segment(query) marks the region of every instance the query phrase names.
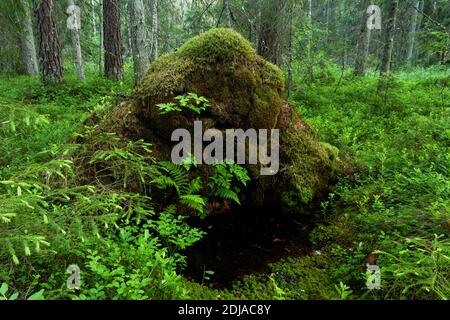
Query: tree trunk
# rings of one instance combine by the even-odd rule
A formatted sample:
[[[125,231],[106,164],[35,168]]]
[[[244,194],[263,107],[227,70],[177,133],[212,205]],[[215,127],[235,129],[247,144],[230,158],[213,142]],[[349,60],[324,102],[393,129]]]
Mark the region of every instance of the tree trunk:
[[[293,26],[293,6],[292,2],[289,6],[289,30],[288,51],[288,64],[287,69],[288,67],[287,86],[287,96],[289,100],[291,93],[293,79],[292,68],[293,52]]]
[[[414,54],[415,42],[417,27],[418,10],[420,5],[420,0],[416,0],[416,2],[412,8],[411,6],[411,19],[410,26],[408,43],[408,47],[406,55],[406,61],[408,65],[412,65],[413,56]]]
[[[367,8],[371,5],[373,0],[366,0],[362,2],[363,8],[362,7],[363,12],[363,16],[361,24],[360,35],[358,41],[355,62],[355,74],[359,76],[364,76],[366,71],[368,54],[369,54],[371,35],[371,29],[367,27],[367,21],[370,15],[367,12]]]
[[[104,62],[105,76],[110,79],[117,80],[123,80],[123,63],[120,32],[120,7],[119,0],[103,0],[103,15],[104,43],[105,57]]]
[[[103,10],[101,4],[99,7],[99,21],[100,19],[99,28],[99,47],[98,66],[98,70],[99,74],[102,74],[102,70],[104,70],[103,65],[103,59],[104,53],[103,55],[104,42],[103,23],[104,19],[103,18]]]
[[[398,0],[389,0],[388,4],[389,6],[388,20],[387,22],[385,36],[384,47],[382,60],[381,73],[388,76],[391,70],[392,59],[392,55],[394,44],[394,39],[396,27],[397,14],[398,10]]]
[[[27,74],[34,76],[39,72],[37,59],[36,52],[35,41],[33,31],[33,27],[31,13],[28,0],[20,0],[24,15],[22,21],[22,29],[23,33],[22,36],[21,43],[23,58],[23,63],[26,69]]]
[[[152,61],[156,60],[158,57],[158,0],[153,0],[152,5],[152,43],[150,57]]]
[[[229,0],[224,0],[224,9],[226,16],[227,20],[226,21],[226,26],[229,28],[233,27],[232,26],[231,8],[230,7]]]
[[[147,40],[147,28],[145,22],[145,8],[143,0],[129,0],[128,5],[129,16],[131,33],[131,42],[133,58],[134,70],[135,81],[137,82],[146,74],[148,67],[149,61],[149,57],[146,46]]]
[[[313,69],[312,56],[312,47],[311,49],[312,43],[313,24],[312,15],[312,0],[308,0],[307,3],[308,7],[307,8],[307,17],[308,23],[307,40],[307,44],[306,48],[307,52],[307,62],[308,82],[311,83],[314,81]]]
[[[261,6],[261,11],[260,26],[258,40],[258,54],[274,64],[281,66],[282,62],[282,55],[281,36],[279,31],[280,27],[281,14],[284,3],[278,1],[270,1]]]
[[[93,35],[96,36],[97,34],[96,16],[96,9],[95,0],[91,0],[90,2],[91,8],[91,21],[93,29]]]
[[[39,50],[39,62],[43,83],[48,84],[54,82],[61,82],[63,79],[64,71],[61,56],[61,47],[58,34],[55,23],[53,19],[53,0],[43,0],[36,10],[37,20],[37,30]]]
[[[69,7],[66,12],[79,21],[77,21],[76,25],[72,25],[72,28],[70,28],[71,34],[72,45],[75,56],[76,67],[78,78],[83,81],[85,80],[85,75],[83,65],[83,61],[81,48],[80,37],[80,27],[79,22],[80,16],[79,8],[77,9],[75,8],[75,4],[74,0],[68,0]]]

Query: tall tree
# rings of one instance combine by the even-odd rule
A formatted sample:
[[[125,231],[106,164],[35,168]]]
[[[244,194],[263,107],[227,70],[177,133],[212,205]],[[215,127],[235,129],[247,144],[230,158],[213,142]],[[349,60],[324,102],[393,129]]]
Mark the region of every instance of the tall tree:
[[[262,4],[260,7],[260,24],[258,40],[258,54],[276,65],[281,66],[282,62],[282,42],[283,38],[281,32],[282,14],[284,9],[285,3],[281,1],[263,0]]]
[[[28,0],[20,0],[23,12],[22,25],[22,30],[21,45],[22,49],[23,61],[27,74],[31,75],[35,75],[39,72],[37,59],[36,52],[35,40],[33,32],[33,26],[30,7],[30,4]]]
[[[152,5],[152,28],[151,41],[152,41],[150,57],[152,61],[157,59],[158,57],[158,0],[153,0]]]
[[[229,28],[233,27],[232,26],[232,21],[231,10],[229,0],[224,0],[224,9],[226,16],[226,26]]]
[[[43,0],[38,6],[36,10],[37,22],[37,29],[39,52],[39,62],[43,83],[48,84],[54,82],[60,82],[63,80],[64,70],[61,55],[61,47],[59,37],[55,23],[53,19],[53,0]]]
[[[80,8],[76,6],[74,0],[68,0],[68,4],[67,13],[70,15],[69,20],[71,35],[72,45],[75,57],[76,66],[77,74],[80,80],[85,80],[85,75],[84,71],[82,53],[81,49],[80,34],[80,27],[81,29],[80,20]]]
[[[371,29],[367,25],[367,21],[370,15],[367,11],[367,8],[372,4],[373,0],[364,0],[361,2],[362,6],[362,13],[363,11],[362,17],[360,33],[357,46],[355,62],[355,74],[359,76],[364,76],[366,71],[368,54],[369,54],[371,35]]]
[[[389,75],[391,69],[393,48],[394,48],[394,41],[396,26],[398,7],[399,3],[398,0],[388,0],[388,19],[385,32],[384,46],[382,59],[381,72],[385,75]]]
[[[147,29],[145,21],[145,8],[143,0],[129,0],[128,5],[129,17],[130,23],[131,43],[133,59],[135,82],[139,81],[145,74],[147,70],[149,62],[149,57],[146,46],[147,40]]]
[[[98,66],[98,73],[102,75],[102,70],[104,70],[103,66],[104,48],[104,38],[103,25],[104,21],[103,16],[103,9],[101,4],[98,8],[99,10],[99,47]]]
[[[416,0],[414,6],[411,6],[410,10],[411,12],[410,16],[411,16],[410,26],[409,33],[408,42],[408,46],[406,54],[406,63],[409,65],[413,64],[412,63],[414,52],[416,36],[418,16],[418,12],[420,5],[420,0]]]
[[[313,71],[312,50],[312,41],[313,29],[312,8],[312,0],[307,0],[307,43],[306,47],[307,63],[307,69],[308,79],[309,83],[313,82],[314,76]]]
[[[123,61],[121,44],[120,23],[120,7],[119,0],[103,0],[103,16],[104,52],[105,56],[104,63],[105,77],[115,80],[123,80]]]

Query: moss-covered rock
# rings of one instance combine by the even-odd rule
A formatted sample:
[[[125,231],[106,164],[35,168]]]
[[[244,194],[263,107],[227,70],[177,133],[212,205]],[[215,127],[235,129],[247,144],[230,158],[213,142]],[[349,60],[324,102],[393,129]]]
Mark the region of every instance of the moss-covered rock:
[[[280,202],[286,208],[295,211],[325,192],[337,168],[337,152],[335,148],[319,142],[310,128],[301,118],[298,112],[283,99],[284,77],[280,69],[259,56],[248,41],[232,29],[213,29],[190,40],[175,52],[164,56],[151,64],[146,75],[138,85],[130,99],[113,108],[112,112],[100,126],[100,130],[116,132],[129,139],[143,138],[154,145],[159,159],[168,161],[172,144],[170,140],[173,130],[180,128],[193,129],[194,120],[201,120],[210,128],[215,128],[223,131],[227,129],[280,129],[281,169],[279,174],[274,176],[260,176],[258,166],[247,166],[252,179],[252,184],[243,199],[254,204],[262,205],[266,203]],[[193,92],[208,99],[211,105],[208,109],[199,114],[187,109],[180,112],[161,113],[158,104],[177,102],[175,98],[189,92]],[[209,169],[205,168],[201,176],[207,176]]]

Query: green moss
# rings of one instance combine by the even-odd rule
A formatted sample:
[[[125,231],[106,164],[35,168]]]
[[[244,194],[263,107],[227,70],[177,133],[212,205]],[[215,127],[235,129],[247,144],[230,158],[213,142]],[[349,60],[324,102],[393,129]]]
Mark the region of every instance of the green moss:
[[[318,141],[311,131],[304,130],[296,131],[290,130],[290,132],[283,137],[282,148],[285,157],[291,159],[292,165],[288,166],[284,173],[285,181],[289,186],[284,190],[289,190],[281,195],[282,201],[289,207],[301,206],[310,202],[316,197],[323,195],[327,189],[330,180],[334,175],[338,166],[337,161],[338,150],[332,146]]]
[[[142,98],[149,97],[154,97],[165,98],[173,95],[175,90],[182,86],[187,75],[193,70],[194,64],[191,60],[180,57],[175,53],[173,53],[161,57],[150,65],[146,75],[135,89],[134,96]]]
[[[230,63],[237,60],[254,59],[256,53],[249,42],[241,35],[232,29],[220,28],[211,30],[193,38],[184,44],[177,52],[179,56],[201,64],[210,63],[220,63],[225,62]]]
[[[330,267],[331,263],[327,257],[323,256],[304,256],[299,258],[289,258],[270,265],[267,273],[263,274],[254,274],[246,276],[241,280],[234,282],[231,292],[240,299],[259,300],[269,300],[274,299],[277,295],[274,284],[283,291],[282,298],[289,300],[322,299],[331,298],[335,296],[333,279],[327,274],[326,270]]]

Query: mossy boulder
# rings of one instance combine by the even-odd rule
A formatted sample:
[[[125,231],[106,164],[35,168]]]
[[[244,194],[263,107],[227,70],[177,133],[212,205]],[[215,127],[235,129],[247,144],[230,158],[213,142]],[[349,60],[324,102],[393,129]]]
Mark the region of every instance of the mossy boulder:
[[[128,139],[144,139],[154,145],[159,160],[170,160],[170,151],[173,145],[170,140],[172,131],[181,127],[192,131],[194,120],[201,120],[210,128],[215,128],[223,131],[227,129],[280,129],[280,172],[273,176],[260,176],[256,166],[247,166],[253,182],[243,196],[243,201],[260,205],[277,202],[286,208],[296,211],[325,193],[336,172],[338,159],[337,149],[319,142],[311,129],[301,118],[297,110],[291,107],[283,98],[284,84],[284,76],[278,67],[266,61],[256,53],[249,42],[238,33],[230,29],[213,29],[190,40],[176,51],[161,57],[150,65],[148,72],[138,85],[130,98],[113,108],[111,113],[98,127],[105,131],[113,131]],[[200,114],[187,110],[162,114],[157,104],[178,102],[174,98],[189,92],[193,92],[208,99],[211,106]],[[205,165],[204,176],[209,171]]]

